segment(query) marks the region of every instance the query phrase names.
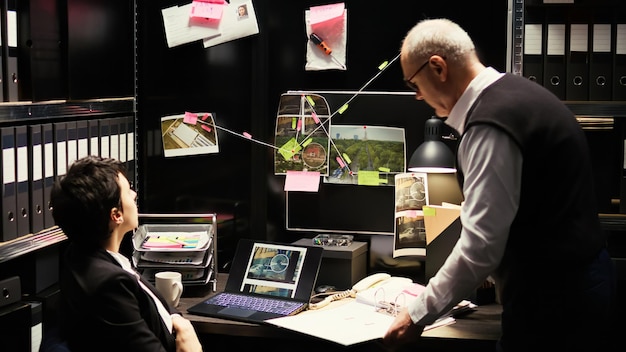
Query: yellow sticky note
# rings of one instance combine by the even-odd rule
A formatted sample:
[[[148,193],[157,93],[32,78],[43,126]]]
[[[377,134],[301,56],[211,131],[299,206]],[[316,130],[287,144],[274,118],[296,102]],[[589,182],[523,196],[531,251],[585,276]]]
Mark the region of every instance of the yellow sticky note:
[[[435,216],[436,214],[436,209],[432,207],[424,206],[422,208],[424,216]]]
[[[379,167],[379,171],[384,172],[390,172],[391,170],[389,168],[383,167]]]
[[[279,151],[285,160],[290,160],[301,148],[295,138],[292,138],[279,148]]]
[[[358,185],[365,185],[376,186],[380,184],[379,173],[378,171],[359,171],[358,174]]]
[[[351,159],[349,157],[346,153],[343,153],[343,157],[346,162],[346,163],[350,164],[351,163]]]
[[[345,104],[338,110],[339,114],[343,114],[344,111],[348,108],[348,104]]]
[[[310,104],[311,106],[315,106],[315,103],[312,97],[308,96],[306,96],[306,98]]]

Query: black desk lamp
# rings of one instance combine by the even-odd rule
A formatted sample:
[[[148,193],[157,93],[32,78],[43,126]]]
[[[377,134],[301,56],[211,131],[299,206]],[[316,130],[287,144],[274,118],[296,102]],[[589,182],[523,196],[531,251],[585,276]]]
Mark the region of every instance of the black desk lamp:
[[[442,137],[441,132],[442,126],[444,122],[435,115],[425,121],[425,135],[424,142],[414,151],[408,164],[408,170],[414,172],[437,173],[452,173],[456,172],[454,155],[448,146],[440,140]]]

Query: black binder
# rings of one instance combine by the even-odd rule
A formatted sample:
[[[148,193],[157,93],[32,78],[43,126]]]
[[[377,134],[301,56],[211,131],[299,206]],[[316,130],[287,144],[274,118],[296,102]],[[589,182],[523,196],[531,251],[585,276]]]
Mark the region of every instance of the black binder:
[[[599,8],[594,8],[593,21],[591,28],[591,47],[589,71],[590,76],[589,93],[589,100],[596,101],[604,101],[612,99],[612,80],[613,74],[612,70],[613,62],[613,56],[611,44],[612,27],[611,10],[608,8]]]
[[[88,125],[89,151],[90,155],[100,156],[100,138],[99,121],[96,119],[87,121]]]
[[[68,168],[72,164],[77,160],[78,150],[78,145],[77,147],[78,142],[77,138],[78,138],[77,126],[75,121],[69,121],[65,122],[67,134],[67,162]]]
[[[563,9],[551,7],[546,10],[544,32],[545,51],[544,60],[544,68],[543,85],[561,100],[565,100],[566,72],[566,61],[565,50],[566,44],[566,18],[564,14]]]
[[[7,47],[8,51],[7,68],[7,77],[4,77],[7,81],[8,97],[8,101],[12,102],[19,101],[19,92],[18,85],[19,81],[18,70],[18,25],[16,0],[10,0],[6,2],[7,6]]]
[[[30,180],[30,224],[32,233],[36,233],[44,229],[44,199],[43,190],[44,192],[43,169],[44,166],[43,159],[44,154],[42,132],[42,126],[38,124],[29,126],[29,159],[31,164],[29,180]]]
[[[613,51],[614,55],[613,78],[612,100],[619,101],[626,101],[626,12],[626,5],[621,5],[624,7],[615,11],[616,15],[614,29],[615,31],[613,36],[614,40]]]
[[[8,241],[17,238],[16,189],[15,156],[15,133],[13,127],[2,127],[0,130],[0,143],[2,147],[2,152],[0,155],[0,159],[2,163],[1,171],[3,184],[2,191],[2,241]]]
[[[100,140],[100,157],[107,158],[111,157],[110,140],[110,125],[108,119],[100,119],[99,122],[100,134],[99,132]]]
[[[88,155],[89,155],[89,140],[88,121],[84,120],[80,120],[76,122],[77,134],[77,158],[80,159]]]
[[[527,7],[525,10],[525,16],[524,33],[522,73],[523,76],[542,85],[544,80],[543,71],[543,57],[545,45],[544,40],[544,10],[539,7]]]
[[[132,188],[136,186],[136,174],[135,170],[136,166],[135,161],[135,120],[134,116],[125,116],[126,131],[127,141],[126,145],[127,153],[127,168],[128,178],[131,183]]]
[[[65,122],[58,122],[53,124],[54,147],[55,163],[55,180],[66,174],[68,165],[67,160],[67,130]]]
[[[28,156],[28,125],[15,126],[16,146],[16,167],[17,189],[16,197],[17,205],[17,230],[18,236],[23,236],[31,233],[30,224],[30,200],[29,185],[30,187],[29,176],[30,162]]]
[[[566,49],[567,55],[565,91],[565,99],[569,101],[587,101],[589,97],[589,34],[590,19],[587,8],[572,7],[568,14],[567,44]]]
[[[49,228],[55,225],[55,223],[52,214],[50,203],[50,193],[55,180],[56,157],[54,153],[55,148],[54,143],[54,136],[53,125],[50,123],[42,124],[42,142],[44,147],[43,168],[44,200],[44,227]]]

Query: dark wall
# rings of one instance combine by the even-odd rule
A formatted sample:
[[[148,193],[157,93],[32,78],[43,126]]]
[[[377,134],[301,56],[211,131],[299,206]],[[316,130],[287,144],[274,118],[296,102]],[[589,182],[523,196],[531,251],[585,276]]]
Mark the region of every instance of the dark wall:
[[[236,204],[247,203],[251,210],[249,220],[249,237],[280,239],[284,236],[282,179],[273,175],[273,149],[228,133],[219,132],[220,154],[172,158],[163,158],[159,141],[159,120],[163,116],[191,111],[215,112],[217,124],[236,133],[249,132],[255,139],[272,144],[279,95],[289,90],[358,90],[376,74],[381,63],[392,60],[398,53],[403,36],[420,18],[447,17],[463,25],[472,37],[484,62],[500,70],[505,71],[507,28],[507,2],[493,0],[481,3],[480,11],[476,11],[476,2],[441,1],[435,2],[410,1],[396,2],[386,7],[372,7],[368,2],[355,0],[345,1],[348,12],[347,29],[347,71],[305,71],[307,41],[304,18],[305,11],[311,6],[328,4],[333,2],[278,0],[254,0],[260,34],[207,48],[196,42],[172,48],[167,48],[160,9],[189,2],[139,0],[138,5],[138,133],[140,210],[144,212],[211,210],[227,212]],[[390,66],[366,88],[371,91],[405,91],[400,67],[397,61]],[[417,147],[423,137],[419,132],[409,145]]]

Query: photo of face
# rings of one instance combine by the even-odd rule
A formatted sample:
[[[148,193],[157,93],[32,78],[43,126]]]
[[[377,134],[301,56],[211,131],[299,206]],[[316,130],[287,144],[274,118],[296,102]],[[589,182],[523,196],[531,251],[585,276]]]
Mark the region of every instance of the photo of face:
[[[240,5],[238,8],[238,14],[239,18],[246,17],[248,14],[247,9],[247,5]]]

